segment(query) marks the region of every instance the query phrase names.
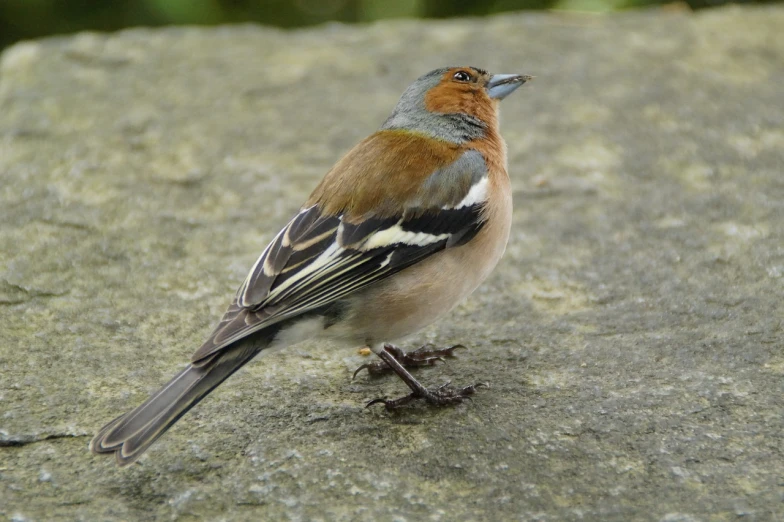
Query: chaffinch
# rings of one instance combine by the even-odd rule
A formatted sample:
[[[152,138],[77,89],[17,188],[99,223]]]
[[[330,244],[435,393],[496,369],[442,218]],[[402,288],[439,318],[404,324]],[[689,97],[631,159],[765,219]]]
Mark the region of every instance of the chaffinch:
[[[531,78],[523,75],[492,74],[475,67],[452,67],[433,70],[409,86],[382,127],[348,152],[325,176],[296,216],[278,233],[253,266],[215,330],[192,357],[189,365],[139,407],[113,420],[97,433],[89,445],[94,453],[115,453],[120,466],[134,462],[147,448],[193,406],[262,350],[290,345],[314,337],[370,347],[383,361],[362,367],[374,372],[390,368],[411,388],[411,394],[396,400],[377,399],[368,404],[383,403],[390,409],[420,398],[437,405],[458,403],[473,393],[478,384],[455,390],[446,386],[429,391],[406,370],[406,366],[426,365],[451,354],[455,347],[437,351],[427,346],[408,354],[384,341],[402,338],[437,320],[464,299],[488,276],[504,252],[510,232],[512,201],[505,146],[498,127],[498,102]]]

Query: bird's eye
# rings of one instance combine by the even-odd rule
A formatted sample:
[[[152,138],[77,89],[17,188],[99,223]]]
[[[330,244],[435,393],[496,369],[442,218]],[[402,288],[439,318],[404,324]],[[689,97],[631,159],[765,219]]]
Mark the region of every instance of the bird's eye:
[[[471,75],[468,73],[464,71],[458,71],[453,75],[453,79],[459,82],[469,82],[471,79]]]

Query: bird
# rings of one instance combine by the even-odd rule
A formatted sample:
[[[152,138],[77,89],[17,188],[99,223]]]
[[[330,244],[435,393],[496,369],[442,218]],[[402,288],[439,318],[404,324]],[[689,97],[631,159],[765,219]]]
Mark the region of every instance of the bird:
[[[478,67],[440,67],[418,78],[406,89],[382,127],[351,149],[330,169],[295,216],[278,233],[255,262],[220,321],[186,367],[138,407],[109,422],[91,439],[90,450],[97,454],[114,454],[120,467],[134,462],[169,428],[214,389],[263,350],[286,347],[310,338],[371,348],[381,361],[360,367],[373,373],[387,369],[397,374],[412,391],[399,399],[378,398],[367,405],[382,403],[390,410],[420,399],[437,406],[457,404],[470,397],[484,382],[455,389],[448,384],[431,390],[418,382],[406,368],[430,364],[452,354],[459,346],[438,350],[429,345],[408,353],[393,344],[441,318],[474,291],[496,266],[506,248],[512,222],[512,191],[507,169],[506,145],[499,131],[499,102],[533,77],[520,74],[491,74]]]

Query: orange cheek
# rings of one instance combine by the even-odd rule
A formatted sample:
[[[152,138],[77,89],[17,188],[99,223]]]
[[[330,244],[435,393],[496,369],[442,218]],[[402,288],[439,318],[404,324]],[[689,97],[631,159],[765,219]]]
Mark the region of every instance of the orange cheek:
[[[425,108],[430,112],[443,114],[460,113],[471,115],[489,124],[493,124],[495,120],[495,101],[489,98],[481,88],[476,89],[464,84],[442,83],[430,90],[425,97]]]
[[[429,90],[425,97],[425,108],[430,112],[446,114],[458,112],[462,112],[467,104],[468,99],[471,95],[467,90],[467,86],[460,85],[452,83],[442,83]]]

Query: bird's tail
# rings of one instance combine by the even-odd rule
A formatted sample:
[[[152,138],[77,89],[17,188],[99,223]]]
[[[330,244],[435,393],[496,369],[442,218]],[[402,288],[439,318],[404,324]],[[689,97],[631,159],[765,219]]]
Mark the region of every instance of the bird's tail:
[[[146,449],[162,435],[179,419],[215,388],[251,359],[271,342],[274,332],[269,333],[273,335],[257,335],[250,339],[246,339],[217,353],[206,363],[191,364],[142,404],[133,410],[113,420],[99,431],[91,441],[90,448],[93,453],[115,453],[119,465],[123,466],[131,463],[138,459]]]

